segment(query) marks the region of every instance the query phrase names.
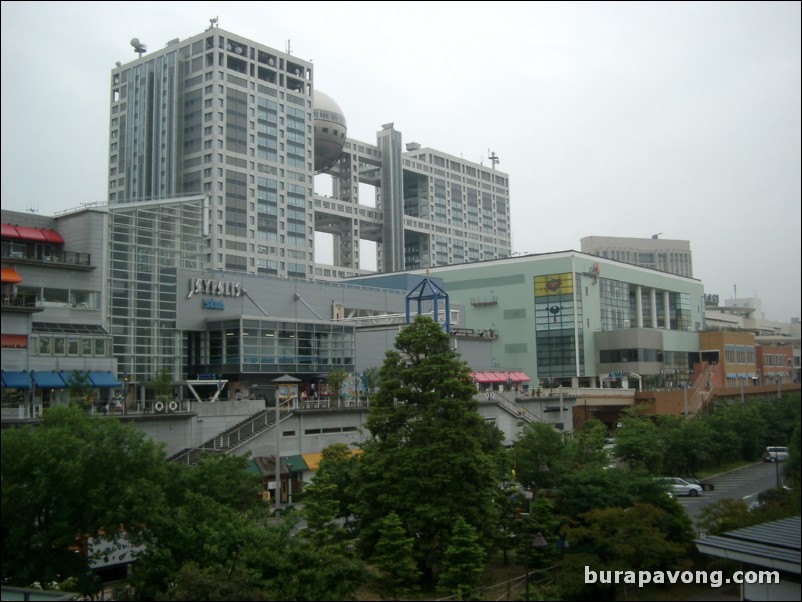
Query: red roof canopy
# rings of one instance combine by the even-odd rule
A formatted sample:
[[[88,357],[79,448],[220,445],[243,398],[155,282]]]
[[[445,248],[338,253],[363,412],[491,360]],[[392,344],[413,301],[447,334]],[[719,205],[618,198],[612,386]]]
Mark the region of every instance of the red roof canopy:
[[[20,238],[27,240],[39,242],[47,242],[47,238],[45,237],[44,233],[41,229],[29,227],[21,226],[15,226]]]
[[[531,380],[525,373],[518,371],[508,373],[508,374],[512,382],[526,382]]]
[[[486,373],[482,372],[476,372],[472,373],[475,380],[479,383],[486,383],[490,382]]]
[[[14,226],[4,223],[0,226],[2,226],[1,234],[3,238],[19,238],[19,234]]]
[[[44,229],[43,232],[48,242],[54,244],[64,244],[64,240],[55,230],[49,229]]]
[[[473,372],[472,374],[476,382],[485,384],[490,383],[508,383],[506,382],[516,383],[527,382],[531,380],[525,373],[518,371],[486,371],[484,372]]]
[[[2,238],[14,238],[37,242],[45,242],[53,244],[64,244],[64,239],[55,230],[22,226],[16,226],[4,223],[2,226]]]

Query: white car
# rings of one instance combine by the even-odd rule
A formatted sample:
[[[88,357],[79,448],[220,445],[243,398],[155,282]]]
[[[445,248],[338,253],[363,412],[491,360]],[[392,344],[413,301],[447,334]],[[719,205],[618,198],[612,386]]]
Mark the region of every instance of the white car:
[[[788,459],[788,447],[767,447],[765,451],[763,456],[764,462],[777,462],[784,461]]]
[[[675,496],[686,496],[695,497],[701,495],[704,489],[699,485],[690,483],[678,477],[664,477],[661,479],[669,485],[669,491]]]

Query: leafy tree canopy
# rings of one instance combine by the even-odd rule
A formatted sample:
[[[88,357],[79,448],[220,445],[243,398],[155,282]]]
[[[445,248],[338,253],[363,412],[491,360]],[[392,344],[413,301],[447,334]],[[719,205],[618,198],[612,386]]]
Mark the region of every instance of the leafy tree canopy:
[[[479,540],[488,545],[492,541],[498,519],[495,498],[500,494],[502,435],[497,429],[487,426],[477,411],[476,391],[467,365],[450,346],[449,336],[431,318],[419,316],[399,333],[394,350],[387,352],[380,373],[380,387],[365,423],[372,436],[362,445],[364,452],[359,459],[359,505],[357,511],[364,550],[370,555],[377,539],[379,526],[389,513],[397,514],[407,534],[414,537],[414,555],[425,581],[431,581],[444,553],[443,543],[448,540],[455,516],[460,515],[480,534]]]
[[[167,476],[167,467],[161,446],[145,438],[142,432],[120,422],[91,417],[78,408],[57,407],[45,411],[42,424],[4,430],[2,441],[2,574],[11,583],[24,586],[36,581],[51,581],[57,578],[80,577],[88,571],[88,560],[76,550],[85,537],[100,533],[115,534],[124,529],[130,539],[135,539],[144,526],[153,521],[164,505],[163,487]]]

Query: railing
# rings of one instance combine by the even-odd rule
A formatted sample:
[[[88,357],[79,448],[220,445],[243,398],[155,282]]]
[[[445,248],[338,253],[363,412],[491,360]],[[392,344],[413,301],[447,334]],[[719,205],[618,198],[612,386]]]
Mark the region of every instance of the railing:
[[[197,447],[186,449],[171,457],[169,460],[189,464],[195,464],[202,453],[228,453],[256,437],[258,435],[291,416],[291,409],[295,403],[295,397],[281,403],[277,417],[275,408],[263,410],[221,433]],[[285,406],[285,416],[281,415],[281,405]]]
[[[83,267],[91,267],[91,254],[66,251],[45,245],[28,243],[13,243],[4,241],[0,247],[0,257],[9,261],[32,262],[47,264],[69,265]]]
[[[2,295],[2,307],[4,308],[37,309],[37,299],[35,294],[20,294]]]
[[[502,392],[492,391],[493,396],[485,399],[488,399],[495,402],[497,406],[512,415],[516,416],[528,423],[538,421],[549,424],[551,423],[533,413],[533,412],[515,402],[508,399],[504,396]]]

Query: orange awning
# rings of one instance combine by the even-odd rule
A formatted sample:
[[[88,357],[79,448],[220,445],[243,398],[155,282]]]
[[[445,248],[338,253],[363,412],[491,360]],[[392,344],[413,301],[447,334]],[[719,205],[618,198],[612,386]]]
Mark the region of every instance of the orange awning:
[[[12,334],[3,333],[0,337],[0,347],[5,349],[9,348],[20,349],[28,349],[28,335]]]
[[[2,274],[1,278],[2,284],[16,284],[22,282],[21,276],[17,273],[15,269],[10,267],[2,267]]]

